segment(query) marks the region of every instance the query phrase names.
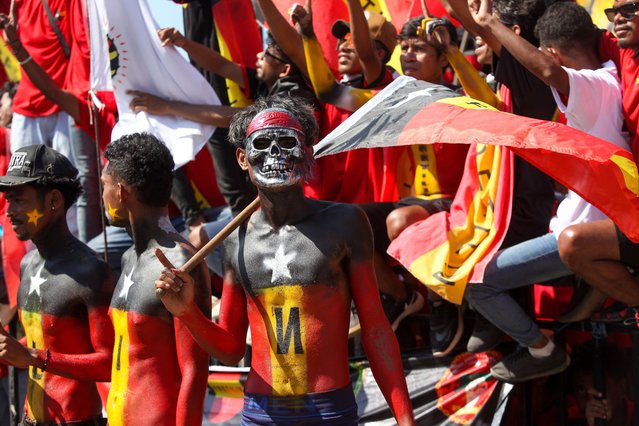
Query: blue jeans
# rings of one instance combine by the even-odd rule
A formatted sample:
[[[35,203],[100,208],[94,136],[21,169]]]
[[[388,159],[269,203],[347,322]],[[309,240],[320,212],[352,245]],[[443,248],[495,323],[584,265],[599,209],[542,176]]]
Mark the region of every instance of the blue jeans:
[[[134,243],[125,228],[108,225],[105,232],[107,240],[108,250],[108,263],[113,272],[116,283],[121,273],[121,259],[124,252]],[[202,210],[202,214],[207,222],[205,226],[209,225],[213,226],[219,222],[223,224],[218,228],[220,229],[232,219],[229,207],[215,207]],[[206,258],[206,263],[214,272],[221,271],[221,247],[219,246]],[[104,241],[104,235],[100,234],[88,242],[89,247],[101,255],[103,255],[105,246]],[[172,224],[178,232],[184,232],[185,228],[184,219],[180,216],[171,219]],[[210,261],[214,264],[215,268],[211,266]]]
[[[490,322],[521,344],[527,347],[538,341],[541,336],[540,330],[530,316],[526,314],[520,305],[508,294],[508,290],[526,286],[541,282],[573,274],[562,262],[559,256],[557,240],[552,233],[526,241],[498,252],[488,265],[485,271],[483,283],[473,283],[468,285],[465,296],[471,305]]]

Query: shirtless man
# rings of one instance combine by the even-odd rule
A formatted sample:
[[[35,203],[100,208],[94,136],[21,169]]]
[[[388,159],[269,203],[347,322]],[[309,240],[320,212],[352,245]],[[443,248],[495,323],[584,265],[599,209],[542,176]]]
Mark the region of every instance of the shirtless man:
[[[153,253],[160,247],[171,262],[180,265],[190,258],[194,250],[173,228],[168,218],[167,205],[169,201],[174,164],[169,150],[151,134],[131,134],[109,144],[105,152],[107,164],[102,173],[103,198],[110,224],[126,228],[135,243],[122,257],[122,273],[114,292],[109,312],[115,329],[111,386],[107,403],[109,425],[201,425],[208,370],[208,356],[196,343],[182,322],[173,318],[156,296],[153,281],[160,273],[162,266]],[[205,318],[210,314],[210,284],[206,268],[203,264],[192,272],[197,303],[194,308]]]
[[[188,275],[176,270],[163,270],[156,288],[175,290],[165,291],[162,300],[167,308],[187,326],[199,344],[215,357],[227,364],[236,364],[244,353],[247,325],[251,324],[252,348],[252,366],[245,388],[243,424],[288,424],[303,419],[304,424],[357,424],[357,410],[348,370],[348,333],[351,298],[355,302],[362,326],[362,342],[379,385],[400,425],[410,425],[414,422],[396,339],[380,305],[372,262],[373,250],[372,234],[363,212],[355,206],[315,200],[304,197],[302,185],[313,165],[311,147],[317,135],[317,126],[310,107],[298,99],[274,97],[263,99],[237,115],[231,126],[230,137],[237,150],[237,159],[258,189],[262,208],[228,237],[224,247],[224,290],[219,324],[212,323],[196,309],[192,281]]]
[[[113,287],[110,269],[97,255],[70,233],[66,220],[66,211],[76,201],[81,189],[76,170],[66,157],[42,144],[22,147],[13,153],[6,176],[0,177],[0,191],[5,191],[8,204],[7,215],[19,239],[23,241],[31,240],[37,248],[23,258],[21,266],[21,282],[18,295],[19,314],[26,334],[26,347],[0,328],[0,361],[22,368],[30,368],[23,425],[60,424],[96,425],[105,424],[102,414],[102,404],[95,385],[95,381],[109,381],[113,332],[107,313]]]

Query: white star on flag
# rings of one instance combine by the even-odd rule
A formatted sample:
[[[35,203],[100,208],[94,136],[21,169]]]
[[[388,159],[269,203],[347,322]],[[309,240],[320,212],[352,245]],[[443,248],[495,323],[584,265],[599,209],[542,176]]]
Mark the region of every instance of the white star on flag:
[[[41,297],[40,287],[46,280],[41,275],[42,270],[44,266],[44,262],[38,270],[35,276],[30,277],[30,280],[29,295],[33,293],[34,292],[39,296],[37,297]]]
[[[125,301],[128,297],[128,294],[130,290],[130,288],[134,285],[134,281],[131,278],[134,272],[135,268],[135,267],[130,271],[129,275],[125,274],[123,286],[121,290],[120,289],[119,297],[124,297]]]
[[[280,244],[273,258],[268,258],[263,260],[263,263],[267,268],[272,269],[271,283],[275,283],[292,279],[288,264],[295,256],[294,252],[285,256],[283,244]]]

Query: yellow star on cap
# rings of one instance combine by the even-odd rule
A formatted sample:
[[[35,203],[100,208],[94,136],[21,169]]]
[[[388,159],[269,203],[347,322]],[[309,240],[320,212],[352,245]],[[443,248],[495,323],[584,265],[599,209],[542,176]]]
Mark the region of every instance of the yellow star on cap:
[[[27,214],[28,219],[28,223],[33,223],[36,227],[38,224],[39,219],[43,217],[44,215],[39,212],[37,208],[32,211],[28,213]]]
[[[121,218],[118,214],[118,209],[111,206],[110,203],[107,203],[108,214],[111,219]]]

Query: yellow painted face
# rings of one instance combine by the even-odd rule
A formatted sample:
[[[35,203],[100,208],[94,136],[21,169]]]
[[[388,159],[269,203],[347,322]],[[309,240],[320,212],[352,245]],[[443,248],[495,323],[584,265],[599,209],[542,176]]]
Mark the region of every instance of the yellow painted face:
[[[6,198],[8,202],[7,211],[7,216],[17,237],[22,241],[33,239],[39,230],[43,229],[50,218],[50,211],[43,207],[47,205],[46,200],[49,195],[45,193],[45,199],[44,201],[36,188],[30,185],[21,185],[6,192]]]

